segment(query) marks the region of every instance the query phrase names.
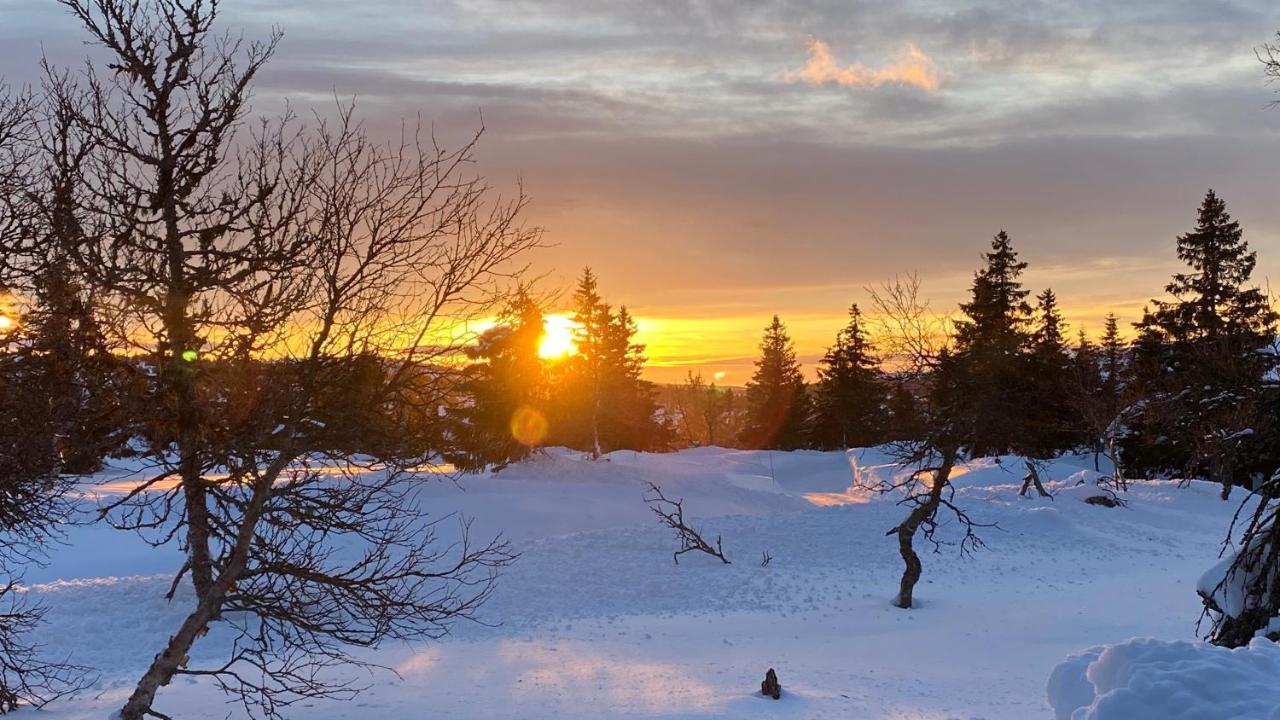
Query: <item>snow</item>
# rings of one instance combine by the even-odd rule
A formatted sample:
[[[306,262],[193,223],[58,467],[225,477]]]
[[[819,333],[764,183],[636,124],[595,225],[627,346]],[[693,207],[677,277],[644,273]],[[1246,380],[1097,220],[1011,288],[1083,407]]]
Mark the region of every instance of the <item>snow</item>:
[[[854,489],[854,479],[904,471],[881,451],[770,453],[701,448],[669,454],[617,452],[595,462],[559,449],[496,473],[450,480],[424,474],[424,491],[438,514],[463,513],[481,536],[503,533],[521,554],[481,613],[486,624],[461,625],[444,641],[392,644],[360,655],[399,672],[358,676],[371,688],[353,702],[305,702],[290,715],[309,719],[422,717],[559,719],[636,718],[1023,720],[1070,712],[1150,675],[1125,671],[1118,662],[1148,662],[1134,650],[1094,673],[1096,654],[1058,663],[1081,647],[1121,647],[1133,635],[1193,640],[1200,607],[1193,580],[1214,561],[1234,504],[1218,501],[1216,485],[1135,482],[1122,509],[1085,504],[1097,491],[1092,455],[1050,462],[1045,478],[1054,499],[1017,497],[1024,472],[1019,458],[978,459],[956,468],[957,501],[977,522],[998,524],[980,532],[989,549],[962,560],[952,546],[921,548],[926,571],[916,593],[920,607],[903,611],[890,605],[902,567],[895,542],[884,535],[907,511],[894,498]],[[151,549],[130,534],[77,526],[49,564],[28,574],[32,593],[49,606],[48,623],[38,639],[50,652],[98,669],[99,680],[91,691],[24,716],[61,720],[103,719],[115,710],[190,602],[185,588],[170,605],[162,597],[181,560],[173,549]],[[732,565],[692,554],[673,565],[674,539],[642,503],[646,482],[655,482],[712,536],[720,535]],[[242,716],[204,681],[181,679],[160,693],[156,709],[184,719]],[[216,662],[229,638],[214,630],[192,651],[192,666]],[[759,682],[773,666],[785,690],[780,702],[759,696]],[[947,517],[938,538],[954,542],[960,535]],[[105,492],[123,491],[122,469],[105,473],[115,481]],[[1275,660],[1268,649],[1250,648],[1251,655]]]
[[[1269,520],[1263,520],[1255,537],[1246,545],[1228,549],[1219,560],[1201,575],[1197,583],[1197,591],[1201,596],[1212,600],[1213,612],[1220,612],[1231,617],[1239,617],[1250,609],[1249,587],[1258,581],[1257,573],[1251,571],[1242,563],[1242,567],[1234,567],[1241,552],[1247,552],[1246,557],[1265,557],[1271,550],[1265,543],[1270,534]],[[1245,510],[1240,516],[1247,517],[1257,509],[1256,497],[1251,497],[1247,502]],[[1271,588],[1280,578],[1270,577],[1263,587]],[[1273,617],[1272,624],[1280,620]],[[1265,627],[1263,634],[1271,629]]]
[[[1226,720],[1280,720],[1280,686],[1275,682],[1280,673],[1280,646],[1270,641],[1256,639],[1248,647],[1228,649],[1198,642],[1156,640],[1147,638],[1094,648],[1069,658],[1055,669],[1048,683],[1048,695],[1057,720],[1203,720],[1207,718]]]

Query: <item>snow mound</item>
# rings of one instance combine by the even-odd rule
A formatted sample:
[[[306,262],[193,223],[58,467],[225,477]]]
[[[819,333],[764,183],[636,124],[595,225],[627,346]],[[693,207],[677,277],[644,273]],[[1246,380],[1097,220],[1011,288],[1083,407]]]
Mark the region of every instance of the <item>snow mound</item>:
[[[1092,649],[1070,656],[1053,670],[1047,685],[1048,701],[1053,708],[1055,720],[1203,720],[1210,717],[1225,720],[1280,720],[1280,686],[1274,681],[1280,674],[1280,645],[1260,639],[1243,648],[1229,649],[1197,642],[1155,640],[1147,638]]]

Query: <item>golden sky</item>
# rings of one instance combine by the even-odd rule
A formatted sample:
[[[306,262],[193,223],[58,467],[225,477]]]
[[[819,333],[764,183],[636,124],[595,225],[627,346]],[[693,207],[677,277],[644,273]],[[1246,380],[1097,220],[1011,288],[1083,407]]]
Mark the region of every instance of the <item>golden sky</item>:
[[[531,198],[528,220],[545,228],[553,246],[531,260],[544,288],[570,290],[583,265],[595,268],[608,301],[627,305],[638,318],[653,380],[678,381],[691,368],[735,385],[746,381],[763,327],[775,312],[787,323],[809,370],[840,328],[850,302],[868,303],[864,287],[903,272],[917,272],[936,308],[950,311],[963,296],[991,236],[1004,228],[1029,265],[1028,289],[1055,288],[1071,325],[1097,332],[1108,309],[1130,323],[1176,268],[1174,238],[1193,225],[1196,207],[1208,187],[1217,189],[1259,253],[1258,282],[1280,273],[1280,115],[1252,50],[1280,30],[1280,4],[1273,0],[1183,1],[902,0],[705,0],[638,2],[559,0],[227,0],[222,21],[253,39],[278,26],[286,32],[279,51],[258,82],[254,110],[275,113],[287,100],[300,115],[331,112],[335,98],[354,98],[374,133],[397,133],[402,118],[421,118],[447,146],[485,124],[476,166],[500,189],[510,190],[519,178]],[[35,81],[40,54],[71,65],[86,53],[72,21],[53,3],[0,0],[0,66],[9,84]]]

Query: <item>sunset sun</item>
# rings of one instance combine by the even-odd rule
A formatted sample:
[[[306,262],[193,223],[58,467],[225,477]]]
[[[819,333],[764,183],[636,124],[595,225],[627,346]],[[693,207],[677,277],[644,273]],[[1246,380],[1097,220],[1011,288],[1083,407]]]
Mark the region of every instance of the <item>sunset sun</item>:
[[[560,359],[573,354],[576,350],[573,339],[573,335],[576,324],[568,317],[553,315],[544,318],[544,330],[539,343],[538,356],[544,359]]]

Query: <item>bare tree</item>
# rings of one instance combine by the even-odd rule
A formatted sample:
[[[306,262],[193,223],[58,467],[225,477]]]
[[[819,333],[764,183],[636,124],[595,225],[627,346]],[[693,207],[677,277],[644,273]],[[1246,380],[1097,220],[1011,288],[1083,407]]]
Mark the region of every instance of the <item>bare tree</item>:
[[[347,648],[376,645],[388,638],[439,638],[458,619],[472,618],[494,587],[495,571],[515,557],[501,540],[473,543],[465,522],[443,525],[421,505],[416,468],[435,457],[445,440],[439,408],[452,400],[467,320],[487,314],[520,271],[519,256],[540,245],[540,232],[519,223],[525,197],[501,199],[470,169],[479,132],[456,149],[445,149],[412,128],[387,146],[369,139],[348,108],[306,130],[291,116],[250,121],[250,87],[276,47],[278,33],[259,43],[216,32],[217,0],[60,0],[111,59],[74,75],[46,66],[43,135],[68,151],[40,153],[46,175],[75,179],[67,214],[77,225],[66,259],[98,296],[106,333],[143,358],[153,373],[147,390],[149,463],[129,493],[103,503],[101,517],[158,545],[178,543],[187,557],[172,584],[190,583],[194,598],[187,616],[158,652],[121,711],[124,720],[166,716],[152,707],[158,690],[180,675],[210,678],[252,712],[274,717],[300,698],[346,698],[361,689],[328,670],[355,660]],[[217,624],[236,635],[230,656],[211,667],[189,667],[191,648]],[[30,232],[5,248],[18,257],[38,239]]]
[[[1257,48],[1256,53],[1259,60],[1263,65],[1264,73],[1268,83],[1280,82],[1280,32],[1277,33],[1273,41],[1264,44]],[[1280,102],[1275,100],[1273,106]]]
[[[703,538],[700,531],[689,525],[685,520],[683,514],[683,500],[669,500],[663,493],[660,487],[651,482],[647,482],[648,490],[645,501],[664,525],[675,531],[681,547],[673,553],[673,561],[678,564],[680,555],[692,551],[699,551],[710,555],[720,560],[725,564],[732,564],[723,553],[720,536],[716,537],[714,546]],[[762,564],[767,565],[769,559],[766,552]]]
[[[919,296],[919,277],[907,274],[869,290],[881,326],[877,335],[888,366],[896,368],[895,379],[924,396],[922,430],[919,438],[894,443],[896,457],[906,470],[891,477],[865,480],[864,490],[902,494],[901,504],[911,508],[903,521],[885,534],[896,535],[904,568],[894,606],[912,608],[914,587],[923,573],[923,565],[913,543],[919,531],[937,552],[943,543],[935,538],[939,511],[947,508],[964,529],[958,545],[962,554],[983,546],[974,529],[988,526],[976,522],[955,503],[955,491],[950,479],[967,437],[965,417],[957,409],[965,389],[962,361],[950,352],[950,319],[935,314]]]

